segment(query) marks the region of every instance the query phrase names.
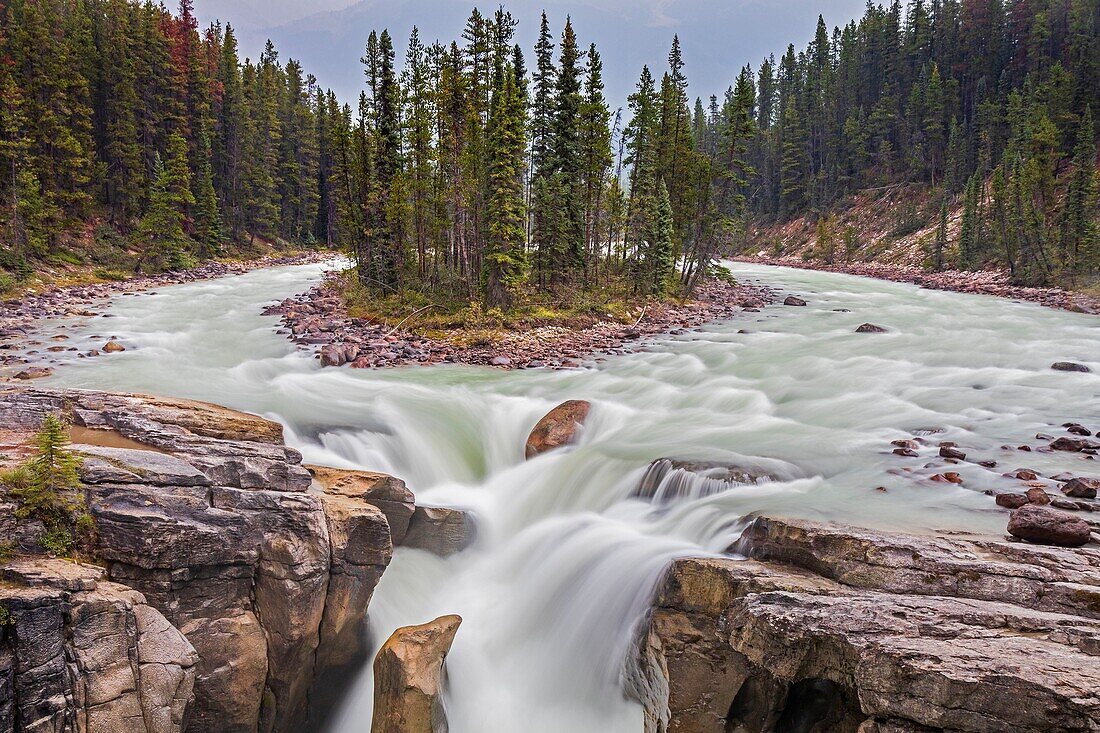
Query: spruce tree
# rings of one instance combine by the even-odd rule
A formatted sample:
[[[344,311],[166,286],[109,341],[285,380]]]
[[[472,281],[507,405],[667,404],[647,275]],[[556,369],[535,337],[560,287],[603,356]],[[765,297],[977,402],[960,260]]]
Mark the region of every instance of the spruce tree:
[[[485,303],[490,308],[508,308],[526,276],[527,268],[525,249],[525,210],[523,184],[523,172],[526,149],[525,128],[526,106],[514,79],[514,73],[510,68],[505,71],[503,87],[496,96],[489,126],[489,158],[488,243],[484,261],[483,284]]]

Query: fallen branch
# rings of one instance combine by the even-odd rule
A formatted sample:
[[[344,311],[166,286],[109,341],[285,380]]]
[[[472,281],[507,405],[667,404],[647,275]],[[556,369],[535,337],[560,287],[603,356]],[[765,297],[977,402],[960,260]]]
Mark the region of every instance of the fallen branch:
[[[648,309],[648,305],[644,306],[640,315],[631,328],[637,328],[641,321],[645,316]]]
[[[431,308],[436,307],[435,304],[430,304],[416,310],[401,321],[392,329],[384,335],[389,336],[397,332],[403,324],[420,313]]]

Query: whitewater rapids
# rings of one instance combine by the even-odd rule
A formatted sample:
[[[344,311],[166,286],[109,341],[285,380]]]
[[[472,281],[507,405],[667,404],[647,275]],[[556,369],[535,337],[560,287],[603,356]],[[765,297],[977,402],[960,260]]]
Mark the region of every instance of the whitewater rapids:
[[[1100,373],[1100,319],[987,297],[920,290],[913,286],[826,273],[733,263],[738,278],[761,281],[809,300],[807,308],[775,306],[681,335],[646,341],[640,352],[602,360],[583,370],[514,372],[450,366],[379,371],[325,368],[276,333],[277,319],[259,314],[264,305],[308,288],[322,276],[324,265],[295,266],[161,289],[154,294],[121,296],[69,342],[87,351],[116,334],[127,352],[68,362],[58,367],[50,385],[143,392],[202,399],[265,415],[286,425],[286,439],[311,462],[389,472],[406,480],[421,503],[464,507],[476,512],[479,534],[474,547],[444,560],[417,550],[397,550],[370,606],[370,633],[377,644],[396,627],[456,612],[464,618],[448,661],[448,716],[452,733],[639,733],[642,710],[622,696],[620,674],[632,632],[664,567],[676,556],[722,552],[738,534],[738,520],[750,512],[839,521],[885,529],[1003,533],[1006,517],[982,491],[1010,485],[996,473],[962,463],[963,486],[928,483],[921,462],[893,456],[889,442],[923,431],[956,443],[972,457],[993,458],[1005,470],[1026,466],[1044,473],[1098,473],[1076,455],[1004,451],[1066,422],[1100,423],[1100,377],[1050,370],[1052,361],[1081,361]],[[767,471],[781,480],[655,506],[630,496],[652,459],[667,457],[730,462]],[[539,418],[561,400],[590,399],[593,410],[576,447],[523,461],[524,437]],[[331,723],[334,733],[369,732],[372,679],[365,668]],[[869,321],[888,328],[886,334],[855,334],[856,326]]]

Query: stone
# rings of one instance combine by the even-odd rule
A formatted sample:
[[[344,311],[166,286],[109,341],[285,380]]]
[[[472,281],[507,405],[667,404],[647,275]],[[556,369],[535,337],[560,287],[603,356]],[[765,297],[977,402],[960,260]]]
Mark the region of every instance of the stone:
[[[1020,469],[1015,472],[1014,477],[1022,481],[1034,481],[1038,478],[1038,474],[1034,471],[1027,469]]]
[[[410,626],[397,629],[382,646],[374,660],[375,690],[371,733],[444,733],[448,730],[442,696],[444,681],[444,662],[462,619],[456,615],[448,615],[419,626]]]
[[[1051,503],[1051,498],[1042,488],[1034,487],[1027,490],[1025,493],[1029,503],[1035,505],[1045,505]]]
[[[512,362],[511,359],[505,356],[496,356],[491,359],[490,364],[493,366],[502,367],[506,367],[511,366]]]
[[[103,353],[116,353],[126,351],[126,347],[117,341],[112,340],[105,343],[99,350]]]
[[[952,446],[944,445],[940,447],[939,452],[940,457],[956,460],[965,460],[967,454]]]
[[[803,299],[794,295],[790,295],[785,298],[782,304],[789,306],[806,306],[807,302]]]
[[[1051,365],[1051,369],[1059,371],[1087,373],[1092,371],[1089,367],[1083,364],[1072,362],[1065,361],[1061,362],[1057,362]]]
[[[388,522],[392,544],[396,546],[402,543],[415,507],[415,497],[403,481],[389,475],[375,472],[310,465],[304,465],[313,478],[322,488],[324,493],[357,498],[380,509]]]
[[[1090,541],[1090,527],[1085,521],[1064,514],[1056,510],[1036,505],[1028,505],[1014,511],[1008,525],[1008,532],[1018,538],[1037,543],[1069,547],[1079,547]]]
[[[584,423],[590,411],[590,403],[583,400],[569,400],[554,408],[537,423],[530,433],[525,446],[525,456],[529,459],[553,449],[559,448],[571,442],[579,429]]]
[[[1050,447],[1055,450],[1069,452],[1078,452],[1100,448],[1100,442],[1089,440],[1085,438],[1075,438],[1059,437],[1050,444]]]
[[[893,454],[905,457],[920,457],[916,450],[909,448],[895,448],[892,452]]]
[[[1088,478],[1079,477],[1072,479],[1061,486],[1061,492],[1067,496],[1075,498],[1080,498],[1093,499],[1097,497],[1097,493],[1100,488],[1100,480]]]
[[[346,351],[342,345],[332,345],[330,344],[323,347],[320,351],[320,359],[323,366],[330,367],[337,367],[342,365],[348,361]]]
[[[871,323],[865,323],[856,328],[855,333],[886,333],[888,329]]]
[[[476,524],[472,513],[462,509],[442,507],[417,506],[413,513],[406,532],[401,542],[401,546],[414,549],[421,549],[443,557],[452,555],[468,547],[476,538]]]
[[[1011,509],[1016,509],[1022,506],[1027,505],[1030,501],[1026,494],[1016,493],[1006,493],[997,494],[995,498],[995,503],[999,506],[1005,507]]]
[[[912,450],[918,449],[920,445],[916,440],[908,439],[899,439],[891,442],[891,445],[900,448],[904,448]]]
[[[47,377],[52,374],[52,369],[48,367],[43,367],[33,366],[20,371],[14,375],[13,379],[27,381]]]

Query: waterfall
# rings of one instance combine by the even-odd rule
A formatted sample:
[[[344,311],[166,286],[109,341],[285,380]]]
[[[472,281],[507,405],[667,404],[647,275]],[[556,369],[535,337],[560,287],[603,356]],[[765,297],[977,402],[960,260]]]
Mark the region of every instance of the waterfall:
[[[758,278],[808,299],[808,308],[773,307],[683,334],[651,340],[640,353],[606,359],[582,370],[513,372],[448,366],[380,371],[324,368],[276,334],[277,319],[259,314],[264,304],[307,288],[321,276],[322,266],[293,267],[162,289],[155,295],[117,298],[109,320],[96,319],[73,344],[93,346],[108,333],[127,343],[127,352],[62,365],[51,381],[58,385],[150,392],[208,400],[271,416],[286,425],[286,438],[312,462],[390,472],[408,482],[420,503],[468,508],[476,514],[479,533],[474,546],[447,559],[399,548],[370,605],[369,631],[377,645],[395,628],[454,612],[464,617],[449,658],[448,716],[452,733],[636,733],[642,729],[642,709],[624,696],[620,677],[633,632],[664,569],[675,556],[722,553],[738,535],[741,517],[759,512],[915,531],[942,529],[1003,532],[1005,519],[983,492],[1013,481],[970,462],[957,465],[963,485],[928,484],[936,440],[954,440],[972,456],[996,459],[1006,471],[1024,465],[1047,474],[1081,469],[1069,455],[1002,451],[1062,422],[1100,418],[1095,376],[1050,371],[1050,362],[1073,359],[1097,369],[1098,319],[990,298],[939,292],[841,275],[733,264],[737,277]],[[540,417],[564,399],[588,399],[594,406],[576,445],[526,461],[522,454],[527,433]],[[372,680],[366,667],[333,720],[333,733],[365,733],[370,727]],[[921,461],[892,455],[890,440],[919,437],[928,441]],[[886,334],[854,334],[857,325],[872,319],[890,329]]]

